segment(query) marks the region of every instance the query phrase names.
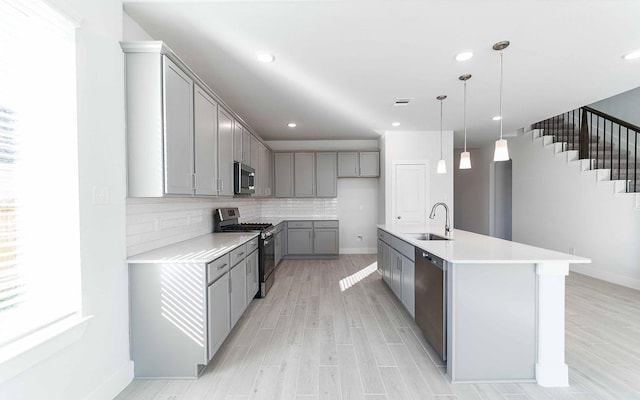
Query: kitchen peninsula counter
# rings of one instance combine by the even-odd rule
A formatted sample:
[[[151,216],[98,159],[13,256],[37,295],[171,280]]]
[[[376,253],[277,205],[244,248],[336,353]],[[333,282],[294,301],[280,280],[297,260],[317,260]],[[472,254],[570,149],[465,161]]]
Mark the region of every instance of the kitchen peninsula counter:
[[[433,255],[443,259],[442,265],[443,319],[447,373],[452,382],[534,382],[547,387],[568,386],[568,369],[564,357],[565,277],[569,272],[569,264],[592,262],[586,258],[460,230],[453,230],[446,240],[417,240],[411,233],[430,233],[444,237],[444,228],[426,224],[417,226],[379,225],[378,239],[398,244],[399,240],[415,248],[415,312],[417,317],[419,308],[428,309],[419,298],[430,298],[417,293],[434,293],[432,288],[420,280],[426,271],[431,271]]]

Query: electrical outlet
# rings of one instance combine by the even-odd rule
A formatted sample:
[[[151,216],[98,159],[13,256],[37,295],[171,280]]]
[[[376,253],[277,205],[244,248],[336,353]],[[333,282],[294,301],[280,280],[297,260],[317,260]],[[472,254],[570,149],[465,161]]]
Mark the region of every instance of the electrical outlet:
[[[103,186],[94,186],[92,192],[92,201],[94,205],[106,205],[110,204],[110,192],[109,187]]]

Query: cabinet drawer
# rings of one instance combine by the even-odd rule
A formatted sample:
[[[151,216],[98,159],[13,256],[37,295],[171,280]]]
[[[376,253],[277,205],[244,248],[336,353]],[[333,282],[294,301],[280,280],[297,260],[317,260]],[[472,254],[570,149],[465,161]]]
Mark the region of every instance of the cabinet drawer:
[[[207,264],[207,284],[211,284],[214,281],[229,270],[229,254],[226,254]]]
[[[287,227],[290,228],[312,228],[313,226],[313,222],[311,221],[291,221],[287,222]]]
[[[316,228],[338,228],[339,221],[314,221],[313,223],[313,227]]]
[[[415,260],[415,247],[409,243],[405,242],[394,236],[391,239],[391,246],[407,258],[413,261]]]
[[[247,254],[247,248],[246,243],[237,248],[230,252],[230,256],[231,266],[235,266],[237,263],[245,258]]]
[[[378,229],[378,238],[388,244],[390,244],[390,240],[391,236],[390,234],[380,229]]]
[[[247,254],[249,254],[251,253],[258,248],[259,240],[257,237],[247,242]]]

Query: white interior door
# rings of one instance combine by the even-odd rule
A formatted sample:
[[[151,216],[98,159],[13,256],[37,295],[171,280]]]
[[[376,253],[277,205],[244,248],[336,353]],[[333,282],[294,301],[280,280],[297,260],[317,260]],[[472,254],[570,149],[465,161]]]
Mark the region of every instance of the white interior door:
[[[428,202],[429,173],[428,168],[428,161],[400,161],[394,163],[393,171],[392,188],[393,195],[392,200],[392,220],[397,224],[424,224],[426,221],[426,210]]]

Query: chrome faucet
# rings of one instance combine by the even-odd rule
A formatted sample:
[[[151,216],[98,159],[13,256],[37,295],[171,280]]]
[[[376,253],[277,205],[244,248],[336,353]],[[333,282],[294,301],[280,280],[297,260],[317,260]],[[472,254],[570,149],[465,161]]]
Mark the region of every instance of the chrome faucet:
[[[437,207],[437,206],[442,205],[445,209],[446,216],[445,217],[445,236],[449,236],[451,231],[449,223],[449,210],[447,205],[443,202],[438,202],[433,205],[429,218],[434,220],[435,216],[435,211]]]

